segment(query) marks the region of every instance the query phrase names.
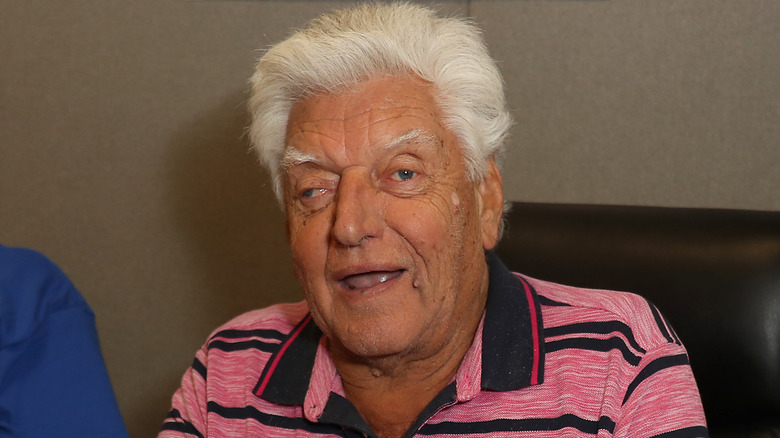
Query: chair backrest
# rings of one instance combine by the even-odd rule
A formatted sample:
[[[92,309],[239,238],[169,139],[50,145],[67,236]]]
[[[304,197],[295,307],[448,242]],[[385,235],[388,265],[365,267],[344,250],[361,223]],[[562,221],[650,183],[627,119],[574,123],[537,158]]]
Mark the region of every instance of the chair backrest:
[[[673,326],[687,348],[700,390],[712,437],[736,432],[739,436],[780,436],[780,212],[615,206],[515,203],[507,219],[507,231],[497,251],[510,269],[541,279],[583,287],[630,291],[641,294],[658,306]]]

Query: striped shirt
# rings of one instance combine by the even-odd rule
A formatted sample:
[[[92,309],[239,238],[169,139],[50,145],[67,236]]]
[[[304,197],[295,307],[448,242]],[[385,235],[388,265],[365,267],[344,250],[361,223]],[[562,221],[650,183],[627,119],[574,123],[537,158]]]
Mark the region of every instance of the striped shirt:
[[[546,437],[708,437],[702,406],[685,349],[670,326],[652,304],[633,294],[575,288],[537,280],[509,272],[494,254],[489,254],[490,282],[487,307],[472,344],[452,382],[424,410],[405,436]],[[337,370],[327,351],[322,333],[312,320],[305,302],[272,306],[242,315],[214,332],[195,359],[173,398],[173,406],[158,437],[370,437],[374,434],[345,395]]]

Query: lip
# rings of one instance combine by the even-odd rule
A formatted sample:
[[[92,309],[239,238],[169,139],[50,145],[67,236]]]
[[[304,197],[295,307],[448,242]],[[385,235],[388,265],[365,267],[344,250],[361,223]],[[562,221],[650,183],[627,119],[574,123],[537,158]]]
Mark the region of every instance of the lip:
[[[332,278],[338,286],[339,290],[344,293],[357,295],[376,294],[389,287],[405,274],[407,270],[400,266],[384,264],[373,264],[369,265],[352,266],[334,271]],[[369,283],[367,287],[355,287],[355,284],[362,284]]]

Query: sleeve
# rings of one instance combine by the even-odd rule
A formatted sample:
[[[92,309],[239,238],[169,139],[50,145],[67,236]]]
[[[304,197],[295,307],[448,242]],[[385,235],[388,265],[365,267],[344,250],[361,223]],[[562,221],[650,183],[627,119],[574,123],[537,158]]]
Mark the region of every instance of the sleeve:
[[[627,381],[619,417],[616,424],[614,437],[648,437],[689,438],[708,437],[708,433],[703,409],[698,390],[685,349],[680,344],[670,343],[658,347],[647,352]]]
[[[198,437],[203,438],[207,436],[207,391],[206,387],[207,365],[207,350],[205,346],[198,351],[192,365],[187,370],[182,378],[181,385],[174,395],[172,401],[172,407],[161,428],[158,438],[185,438]]]
[[[16,250],[3,249],[3,255],[0,259],[0,296],[2,329],[0,333],[0,437],[109,437],[124,438],[128,436],[119,410],[101,352],[93,313],[77,291],[63,273],[42,256]]]

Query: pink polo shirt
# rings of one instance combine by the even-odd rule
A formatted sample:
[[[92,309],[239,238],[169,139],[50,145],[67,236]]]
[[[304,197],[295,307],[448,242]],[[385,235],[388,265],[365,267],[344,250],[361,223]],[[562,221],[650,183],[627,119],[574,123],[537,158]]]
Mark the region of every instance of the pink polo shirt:
[[[632,294],[575,288],[542,281],[510,273],[495,255],[489,253],[490,283],[488,302],[482,321],[454,379],[427,407],[405,436],[554,437],[707,437],[707,431],[701,402],[684,347],[655,307],[642,298]],[[305,302],[278,305],[244,314],[214,332],[186,372],[159,437],[347,437],[375,436],[353,405],[346,399],[340,378],[327,349],[327,341],[311,319]]]

